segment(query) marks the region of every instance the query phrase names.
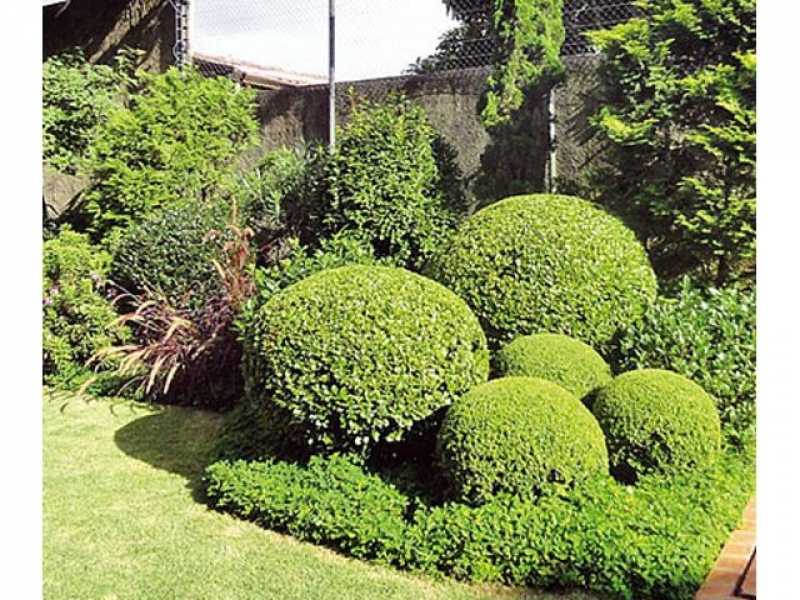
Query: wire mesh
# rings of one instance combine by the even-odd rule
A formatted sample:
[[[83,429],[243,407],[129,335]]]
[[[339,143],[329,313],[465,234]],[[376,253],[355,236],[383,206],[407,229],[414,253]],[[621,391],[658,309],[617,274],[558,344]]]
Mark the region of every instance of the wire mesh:
[[[336,0],[336,72],[339,81],[359,81],[415,74],[429,74],[483,68],[492,64],[497,46],[489,28],[490,4],[482,0]],[[328,70],[328,0],[189,0],[191,7],[190,45],[194,61],[206,74],[229,76],[247,81],[249,73],[255,73],[250,83],[261,81],[265,86],[302,85],[325,83]],[[632,0],[565,0],[564,17],[566,36],[563,52],[565,56],[587,55],[596,52],[584,35],[588,31],[610,27],[637,14]]]

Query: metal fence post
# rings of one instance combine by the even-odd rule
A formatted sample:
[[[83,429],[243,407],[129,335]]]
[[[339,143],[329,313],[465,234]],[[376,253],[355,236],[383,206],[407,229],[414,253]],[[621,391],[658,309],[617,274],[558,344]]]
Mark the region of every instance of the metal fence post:
[[[332,152],[335,147],[336,141],[336,90],[335,67],[335,52],[336,40],[335,31],[336,27],[335,10],[335,0],[329,0],[329,147]]]

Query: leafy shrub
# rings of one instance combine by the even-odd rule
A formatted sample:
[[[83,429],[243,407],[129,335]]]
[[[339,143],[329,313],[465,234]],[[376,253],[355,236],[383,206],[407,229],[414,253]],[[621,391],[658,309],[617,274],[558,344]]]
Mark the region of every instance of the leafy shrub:
[[[454,403],[448,410],[439,433],[437,453],[457,498],[472,503],[485,502],[498,493],[531,495],[550,485],[579,483],[607,471],[608,459],[603,434],[594,417],[573,395],[552,382],[524,377],[512,377],[490,381],[475,388]]]
[[[43,110],[43,159],[61,172],[75,174],[83,157],[99,126],[104,125],[112,106],[118,102],[125,86],[133,81],[133,65],[137,56],[135,52],[120,52],[114,65],[93,65],[87,62],[82,51],[78,48],[48,58],[43,64],[42,98]]]
[[[219,291],[205,299],[203,304],[195,308],[177,307],[159,293],[150,291],[129,299],[134,311],[120,318],[134,327],[135,343],[107,349],[103,355],[120,359],[117,375],[129,378],[129,384],[138,383],[138,388],[144,395],[160,401],[218,408],[226,408],[240,398],[243,386],[240,368],[241,348],[234,326],[236,316],[255,291],[251,275],[253,269],[249,231],[230,224],[225,232],[232,237],[222,248],[220,261],[216,263],[221,283]]]
[[[338,133],[336,149],[325,167],[327,190],[318,209],[324,230],[331,234],[344,230],[352,232],[372,244],[377,257],[391,256],[410,268],[419,267],[445,239],[455,222],[455,216],[448,205],[448,191],[437,163],[436,149],[437,133],[429,122],[423,109],[398,95],[379,105],[366,101],[355,105],[347,125]]]
[[[684,0],[655,0],[637,3],[639,12],[635,18],[589,35],[602,54],[600,66],[600,106],[592,121],[607,149],[602,158],[607,168],[598,169],[591,182],[605,201],[626,214],[645,240],[661,277],[697,269],[720,286],[740,276],[755,256],[756,190],[756,0]]]
[[[485,338],[475,317],[461,300],[437,283],[401,269],[362,265],[337,268],[313,275],[272,297],[242,328],[245,351],[243,366],[248,398],[273,403],[292,412],[294,418],[305,425],[309,442],[324,448],[356,448],[366,452],[368,444],[383,439],[399,439],[413,424],[448,404],[462,393],[488,377],[488,357]]]
[[[756,295],[754,290],[732,288],[703,290],[693,286],[685,278],[674,297],[661,297],[641,319],[623,329],[615,351],[614,362],[618,371],[646,368],[660,368],[674,371],[696,382],[715,398],[722,422],[730,428],[730,433],[737,436],[754,425],[756,390],[755,382],[756,364]]]
[[[604,359],[588,345],[563,335],[542,333],[530,336],[520,336],[502,348],[495,357],[498,374],[504,377],[531,377],[544,379],[556,383],[580,399],[584,398],[594,390],[612,379],[611,369]]]
[[[569,335],[592,345],[607,343],[619,328],[635,320],[655,298],[656,280],[644,250],[630,230],[614,217],[578,198],[552,195],[513,196],[481,210],[463,224],[449,246],[442,248],[426,269],[427,273],[463,298],[479,317],[492,344],[500,344],[517,336],[545,331]]]
[[[217,508],[232,508],[239,514],[264,526],[289,533],[299,539],[319,543],[325,543],[359,558],[382,558],[386,547],[393,548],[399,546],[404,532],[404,517],[409,500],[376,476],[365,474],[362,468],[346,457],[335,455],[328,458],[312,457],[307,467],[271,461],[248,463],[243,461],[214,463],[206,471],[207,491]]]
[[[219,201],[202,203],[192,198],[166,206],[146,216],[142,220],[123,231],[113,246],[112,280],[135,295],[149,291],[163,297],[172,305],[182,308],[200,308],[222,291],[223,283],[214,262],[221,260],[223,247],[231,238],[228,224],[233,217],[231,208],[227,203]]]
[[[635,488],[618,484],[609,477],[600,477],[566,494],[550,493],[533,498],[500,494],[478,508],[456,503],[427,508],[399,495],[394,487],[338,457],[312,459],[312,466],[272,462],[217,463],[206,471],[210,504],[273,529],[290,532],[299,538],[325,544],[362,559],[374,559],[406,569],[453,576],[459,579],[541,587],[578,587],[614,598],[683,600],[695,594],[755,488],[753,450],[743,453],[728,451],[713,465],[667,480],[651,476],[643,478]]]
[[[669,474],[705,466],[716,459],[720,446],[720,422],[713,400],[696,384],[682,376],[668,371],[652,369],[629,372],[619,376],[598,391],[592,409],[606,436],[612,470],[617,477],[625,481],[634,481],[642,475],[650,472]]]
[[[110,110],[107,124],[100,130],[90,146],[88,155],[92,187],[86,194],[82,210],[95,237],[102,237],[114,228],[127,225],[158,207],[186,198],[202,196],[230,180],[234,160],[242,151],[255,143],[257,131],[254,96],[251,90],[237,88],[236,83],[224,78],[206,78],[194,69],[171,69],[162,74],[141,74],[143,90],[130,98],[129,108],[120,107]]]
[[[254,231],[256,244],[260,247],[267,247],[282,236],[286,229],[297,225],[290,220],[301,218],[293,212],[305,212],[306,205],[319,195],[310,188],[318,184],[319,174],[315,172],[318,168],[319,150],[312,146],[299,150],[280,148],[269,152],[249,171],[238,177],[230,191],[241,210],[244,225]]]
[[[43,361],[45,382],[50,385],[72,385],[83,382],[88,376],[87,362],[98,350],[127,340],[129,333],[126,328],[115,323],[117,316],[111,301],[104,296],[105,280],[110,260],[108,254],[92,246],[87,236],[63,228],[56,238],[46,241],[43,248]]]

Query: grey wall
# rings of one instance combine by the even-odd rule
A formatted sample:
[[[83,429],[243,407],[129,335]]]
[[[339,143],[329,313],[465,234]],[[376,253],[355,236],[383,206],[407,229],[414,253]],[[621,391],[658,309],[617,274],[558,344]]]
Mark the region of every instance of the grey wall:
[[[491,134],[481,125],[479,117],[488,69],[476,69],[434,75],[402,77],[338,84],[337,121],[344,124],[350,111],[346,90],[352,89],[357,95],[378,101],[392,91],[400,91],[423,106],[437,129],[457,152],[459,165],[467,179],[474,198],[480,204],[514,193],[544,191],[548,153],[547,138],[546,98],[543,92],[533,91],[511,124],[493,130]],[[328,91],[326,85],[301,88],[259,92],[259,117],[263,134],[262,152],[282,146],[292,147],[305,142],[326,140],[328,127]],[[592,110],[591,93],[596,82],[596,60],[591,58],[566,58],[568,77],[557,93],[559,177],[570,178],[579,173],[597,150],[589,141],[588,116]]]
[[[174,11],[169,2],[162,0],[72,0],[62,13],[62,5],[54,5],[43,8],[43,58],[77,46],[83,48],[92,63],[109,63],[120,48],[127,46],[144,50],[142,67],[163,72],[173,61],[172,49],[175,42],[175,22]]]

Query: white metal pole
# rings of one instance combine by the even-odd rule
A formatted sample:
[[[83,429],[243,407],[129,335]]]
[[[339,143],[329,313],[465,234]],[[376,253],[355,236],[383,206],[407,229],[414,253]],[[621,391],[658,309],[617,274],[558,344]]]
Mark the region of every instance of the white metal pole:
[[[555,88],[552,88],[548,94],[547,108],[548,120],[548,143],[549,147],[548,170],[548,193],[556,193],[557,189],[557,178],[558,174],[557,165],[557,141]]]
[[[335,66],[335,50],[336,42],[335,31],[336,27],[335,12],[335,0],[329,0],[329,147],[331,151],[335,148],[336,138],[336,89]]]

